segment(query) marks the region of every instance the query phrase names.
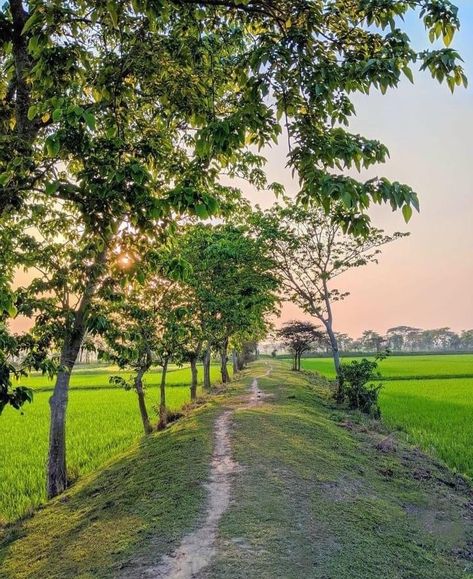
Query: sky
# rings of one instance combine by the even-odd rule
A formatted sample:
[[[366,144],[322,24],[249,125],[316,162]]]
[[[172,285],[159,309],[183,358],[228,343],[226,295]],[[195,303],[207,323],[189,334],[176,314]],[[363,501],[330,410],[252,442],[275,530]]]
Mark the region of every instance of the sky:
[[[411,236],[384,247],[379,262],[347,273],[338,279],[336,286],[352,294],[343,302],[335,305],[335,329],[357,337],[367,328],[382,332],[393,326],[408,325],[424,328],[450,327],[456,331],[473,328],[473,0],[457,0],[462,26],[452,45],[461,54],[470,83],[469,89],[459,89],[452,95],[446,85],[440,85],[424,73],[417,73],[414,86],[407,80],[384,96],[376,93],[355,98],[357,114],[350,127],[353,131],[382,141],[390,149],[390,161],[365,174],[383,176],[411,185],[420,197],[421,210],[406,226],[400,214],[392,212],[389,207],[376,207],[371,212],[373,223],[389,232],[409,231]],[[288,193],[297,192],[297,183],[293,182],[285,166],[285,151],[283,145],[267,152],[269,177],[285,184]],[[421,22],[414,17],[406,21],[406,30],[416,48],[428,47],[428,40]],[[292,304],[284,304],[280,322],[290,319],[307,317]],[[270,204],[269,198],[260,193],[248,192],[250,198],[264,206]]]

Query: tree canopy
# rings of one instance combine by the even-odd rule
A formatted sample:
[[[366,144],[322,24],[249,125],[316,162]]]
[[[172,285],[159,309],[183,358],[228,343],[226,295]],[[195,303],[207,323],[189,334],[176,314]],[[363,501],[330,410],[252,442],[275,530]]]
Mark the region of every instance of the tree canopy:
[[[190,205],[204,215],[212,205],[211,199],[221,169],[244,176],[263,186],[265,182],[261,159],[246,146],[254,144],[260,147],[279,138],[283,124],[290,144],[287,163],[300,179],[299,200],[329,207],[341,201],[347,209],[365,210],[371,203],[390,203],[392,207],[402,209],[407,219],[419,201],[410,187],[382,178],[359,180],[334,170],[354,167],[360,169],[385,161],[388,151],[382,143],[349,132],[345,125],[355,112],[351,94],[397,87],[403,76],[413,80],[412,65],[418,64],[439,81],[446,81],[451,89],[466,82],[458,54],[450,45],[459,26],[457,8],[448,0],[362,0],[357,2],[290,0],[275,3],[264,0],[125,0],[99,3],[82,0],[63,2],[9,0],[0,14],[2,77],[0,77],[2,145],[0,164],[0,206],[4,211],[16,207],[36,188],[51,198],[68,199],[91,208],[90,219],[105,218],[110,202],[123,203],[132,195],[142,208],[133,219],[140,220],[147,209],[160,213],[145,193],[149,188],[160,191],[175,205]],[[446,47],[416,50],[403,29],[403,18],[410,12],[418,13],[432,42],[441,38]],[[351,212],[343,216],[354,231],[363,231],[367,223]],[[74,180],[58,174],[58,161],[65,163]],[[172,175],[172,184],[162,177]],[[107,183],[107,196],[101,193]]]

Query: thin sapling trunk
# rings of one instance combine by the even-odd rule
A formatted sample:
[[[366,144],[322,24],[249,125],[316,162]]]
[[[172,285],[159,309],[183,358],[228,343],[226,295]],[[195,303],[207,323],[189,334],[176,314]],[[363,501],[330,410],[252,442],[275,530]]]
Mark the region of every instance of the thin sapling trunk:
[[[167,425],[167,418],[166,395],[166,379],[168,363],[168,358],[166,358],[163,363],[162,367],[162,371],[160,387],[160,397],[159,414],[159,418],[158,429],[164,429]]]
[[[146,407],[145,396],[142,379],[144,374],[147,369],[143,368],[140,368],[137,373],[135,380],[135,388],[137,393],[139,408],[144,430],[145,436],[151,433],[153,429],[150,422],[148,412]]]
[[[228,345],[228,338],[223,341],[220,352],[221,362],[221,373],[222,383],[225,384],[229,382],[230,378],[228,372],[227,365],[228,353],[227,355]]]
[[[211,378],[210,374],[211,364],[211,355],[210,348],[207,348],[204,355],[203,364],[203,371],[204,375],[203,382],[203,386],[206,391],[210,391],[211,387]]]
[[[190,357],[191,375],[191,388],[190,386],[191,401],[193,402],[196,400],[197,396],[198,375],[197,360],[197,355]]]

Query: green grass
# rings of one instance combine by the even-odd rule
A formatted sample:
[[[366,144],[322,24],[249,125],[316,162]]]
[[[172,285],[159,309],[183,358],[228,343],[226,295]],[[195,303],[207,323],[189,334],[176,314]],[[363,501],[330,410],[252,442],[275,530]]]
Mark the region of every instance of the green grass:
[[[190,529],[198,517],[205,499],[206,489],[199,483],[207,478],[212,447],[212,430],[215,406],[198,410],[191,416],[173,425],[165,431],[134,442],[128,450],[112,461],[106,467],[84,477],[61,497],[51,502],[33,516],[0,531],[0,578],[5,579],[62,579],[68,577],[93,578],[127,576],[126,564],[132,557],[136,559],[158,556]]]
[[[388,425],[393,428],[400,428],[406,432],[410,441],[421,446],[421,448],[442,459],[449,467],[473,479],[473,354],[460,355],[400,356],[389,357],[381,362],[379,368],[385,381],[380,396],[380,404],[383,416]],[[307,370],[318,372],[330,378],[335,376],[332,359],[311,358],[302,360],[302,367]]]
[[[108,378],[111,372],[116,374],[116,368],[90,371],[83,368],[72,374],[67,423],[67,453],[70,477],[74,479],[93,471],[111,458],[129,447],[143,432],[135,393],[109,384]],[[0,420],[0,521],[12,521],[45,502],[45,463],[47,450],[49,419],[49,392],[40,390],[53,387],[43,375],[33,375],[26,381],[35,391],[33,403],[25,406],[22,414],[10,408],[6,408]],[[190,400],[190,372],[189,367],[169,372],[167,403],[171,410],[177,410]],[[153,421],[156,416],[154,408],[159,404],[159,392],[157,386],[161,373],[152,370],[146,378],[148,410]],[[219,375],[218,369],[215,365],[211,371],[212,380],[217,383]]]
[[[408,433],[409,439],[442,459],[452,468],[473,478],[473,379],[455,379],[441,380],[434,379],[422,381],[390,381],[385,383],[380,395],[380,403],[384,420],[392,427],[400,427]]]
[[[347,416],[317,394],[328,395],[323,385],[314,390],[307,385],[306,378],[280,369],[269,377],[260,380],[260,385],[274,396],[272,402],[262,407],[237,411],[234,432],[235,457],[241,466],[234,485],[235,497],[221,524],[218,555],[204,577],[208,579],[233,579],[245,577],[299,579],[303,577],[349,579],[449,579],[465,577],[463,570],[472,563],[456,561],[453,552],[464,549],[473,532],[467,517],[468,494],[454,490],[437,479],[453,480],[450,474],[424,457],[413,453],[400,443],[395,453],[383,454],[376,449],[376,443],[384,436],[369,430],[369,423],[356,426],[357,416]],[[431,472],[431,478],[420,483],[413,475],[416,468]],[[348,420],[356,423],[349,429],[339,427]]]
[[[319,579],[459,579],[472,576],[471,550],[472,530],[468,516],[469,490],[443,467],[398,441],[396,452],[382,453],[375,446],[385,435],[361,417],[336,409],[328,399],[328,388],[321,380],[309,382],[306,376],[290,372],[283,364],[271,362],[276,367],[270,376],[260,379],[260,386],[273,397],[261,406],[246,409],[237,404],[233,418],[232,441],[235,458],[240,465],[232,485],[233,501],[220,523],[216,555],[210,566],[199,575],[204,579],[271,579],[275,577]],[[163,432],[136,443],[104,468],[88,476],[33,516],[0,531],[0,578],[5,579],[57,579],[65,577],[135,579],[165,554],[170,554],[189,531],[198,525],[204,512],[212,449],[212,426],[223,401],[217,399]],[[232,385],[231,396],[248,387],[252,375],[262,375],[265,368],[260,363],[252,367],[242,382]],[[420,482],[416,472],[428,473]],[[233,398],[225,397],[226,407]]]
[[[442,377],[473,377],[473,354],[460,354],[458,355],[437,355],[415,356],[391,356],[379,363],[379,369],[383,377],[390,379],[407,379],[411,378],[415,379],[419,379],[431,377],[437,378]],[[302,368],[306,370],[318,372],[330,378],[335,378],[335,372],[332,358],[302,358]],[[343,362],[349,362],[354,359],[359,360],[362,358],[344,358]]]
[[[120,375],[126,378],[130,376],[130,372],[120,370],[114,366],[94,366],[90,368],[84,365],[75,369],[71,377],[70,389],[92,389],[107,388],[116,389],[116,386],[110,384],[109,379],[111,375]],[[19,382],[23,385],[29,387],[36,391],[51,391],[54,387],[55,379],[50,379],[46,376],[39,373],[33,373]],[[187,386],[190,382],[190,369],[188,366],[180,368],[173,365],[168,369],[167,382],[170,385],[176,385]],[[152,368],[145,376],[145,381],[146,385],[151,387],[159,385],[161,377],[161,371],[156,368]],[[217,379],[219,372],[218,366],[212,366],[212,379]]]

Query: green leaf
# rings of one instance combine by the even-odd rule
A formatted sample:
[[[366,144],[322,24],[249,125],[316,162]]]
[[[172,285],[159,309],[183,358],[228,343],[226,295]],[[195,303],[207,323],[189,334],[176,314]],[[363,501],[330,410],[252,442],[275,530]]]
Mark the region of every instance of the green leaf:
[[[108,1],[110,2],[107,2],[107,6],[112,23],[112,24],[114,28],[118,28],[118,16],[116,2],[112,1]]]
[[[15,318],[18,312],[18,311],[15,305],[14,304],[10,304],[7,308],[7,312],[8,314],[11,318]]]
[[[47,138],[45,143],[46,149],[47,152],[50,157],[56,157],[58,154],[60,150],[60,142],[56,135],[52,135]]]
[[[83,117],[87,125],[90,130],[95,130],[96,126],[95,118],[93,114],[87,111],[83,113]]]
[[[195,206],[195,211],[196,215],[202,219],[205,219],[209,217],[208,211],[206,206],[202,204],[199,204]]]
[[[409,80],[413,85],[414,83],[414,79],[412,71],[408,66],[404,66],[403,71],[405,75]]]
[[[412,217],[413,211],[412,207],[409,205],[404,205],[402,208],[402,212],[406,223],[408,223]]]
[[[52,195],[57,192],[58,188],[59,190],[60,182],[58,181],[52,181],[54,182],[47,183],[45,189],[46,194],[48,195]]]
[[[28,120],[32,121],[36,116],[37,112],[37,106],[35,105],[31,105],[28,110],[27,115]]]

